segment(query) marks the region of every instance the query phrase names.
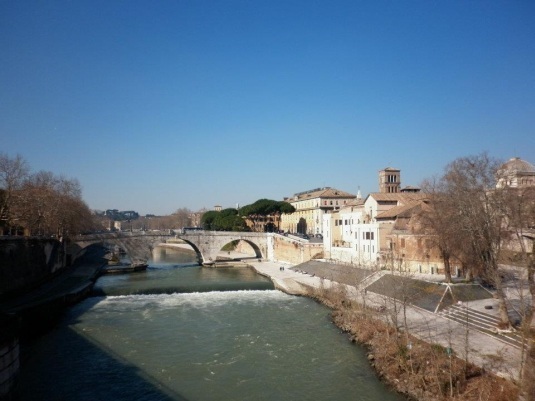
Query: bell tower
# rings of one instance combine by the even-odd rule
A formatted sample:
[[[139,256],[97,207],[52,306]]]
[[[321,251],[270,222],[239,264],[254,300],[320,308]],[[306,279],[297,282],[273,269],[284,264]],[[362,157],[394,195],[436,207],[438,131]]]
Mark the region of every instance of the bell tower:
[[[401,184],[400,174],[400,170],[388,167],[379,171],[379,192],[384,193],[399,193]]]

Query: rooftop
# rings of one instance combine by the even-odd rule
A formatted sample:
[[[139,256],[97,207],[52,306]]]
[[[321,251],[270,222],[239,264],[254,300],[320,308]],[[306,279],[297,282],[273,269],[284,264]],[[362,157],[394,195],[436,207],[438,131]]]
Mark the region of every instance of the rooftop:
[[[512,158],[501,166],[498,171],[498,174],[502,175],[502,174],[506,175],[510,174],[523,173],[531,173],[535,172],[535,166],[528,162],[519,158],[519,157]]]

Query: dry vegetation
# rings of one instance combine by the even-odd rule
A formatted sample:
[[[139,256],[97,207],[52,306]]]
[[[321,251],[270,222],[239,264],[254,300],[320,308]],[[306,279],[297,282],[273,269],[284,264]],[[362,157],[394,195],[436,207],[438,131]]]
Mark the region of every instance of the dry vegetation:
[[[332,317],[335,324],[351,336],[352,340],[368,347],[368,358],[380,377],[395,388],[399,392],[417,400],[434,401],[446,400],[487,401],[510,401],[518,399],[519,389],[516,384],[496,376],[464,361],[454,355],[449,355],[448,349],[436,344],[428,344],[386,323],[387,319],[381,319],[381,312],[371,309],[349,299],[342,286],[330,290],[322,286],[318,289],[310,289],[310,296],[333,309]]]

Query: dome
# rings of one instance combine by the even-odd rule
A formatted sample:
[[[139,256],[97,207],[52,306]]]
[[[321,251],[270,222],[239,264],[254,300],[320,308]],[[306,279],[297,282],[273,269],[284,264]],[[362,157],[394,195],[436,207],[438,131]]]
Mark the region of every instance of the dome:
[[[517,157],[514,158],[512,158],[501,166],[499,170],[499,173],[509,175],[509,174],[526,173],[535,173],[535,167],[530,163]]]

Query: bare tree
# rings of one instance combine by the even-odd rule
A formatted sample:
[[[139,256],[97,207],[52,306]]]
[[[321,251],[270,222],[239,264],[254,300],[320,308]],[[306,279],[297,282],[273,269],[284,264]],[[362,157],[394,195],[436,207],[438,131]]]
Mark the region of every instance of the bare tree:
[[[480,155],[458,158],[447,166],[444,174],[439,180],[436,186],[434,209],[426,216],[427,226],[437,239],[437,243],[446,263],[454,252],[464,268],[469,268],[474,275],[494,286],[499,305],[499,313],[502,329],[510,327],[503,288],[498,266],[503,236],[503,219],[501,190],[496,189],[496,175],[500,163],[484,153]]]
[[[530,296],[530,307],[525,307],[528,303],[524,302],[522,282],[519,285],[520,303],[518,312],[522,319],[522,332],[523,344],[527,344],[526,350],[522,349],[521,386],[522,393],[525,399],[535,399],[535,346],[533,339],[535,328],[535,314],[533,310],[535,303],[535,196],[535,187],[525,187],[517,188],[505,187],[503,191],[502,211],[505,217],[504,222],[505,232],[504,243],[511,251],[516,262],[526,269],[525,274],[521,277],[526,277]]]
[[[181,228],[188,227],[192,226],[192,211],[186,208],[178,208],[173,214],[176,223],[176,227],[174,228]]]
[[[451,208],[452,204],[449,201],[445,192],[436,180],[427,180],[422,184],[422,188],[429,194],[429,199],[428,203],[421,206],[417,216],[418,223],[415,227],[415,232],[423,235],[438,249],[444,265],[445,280],[448,284],[452,282],[451,260],[459,246],[455,225],[450,223],[452,216],[456,212]]]
[[[17,203],[13,206],[13,214],[29,229],[31,234],[38,235],[55,235],[60,237],[70,233],[77,233],[85,230],[94,225],[90,210],[81,198],[81,187],[77,179],[69,179],[62,176],[55,176],[52,172],[41,171],[28,177],[16,194]]]
[[[20,188],[27,177],[29,173],[29,167],[25,160],[20,155],[16,155],[13,159],[4,153],[0,153],[0,188],[3,189],[3,194],[0,194],[0,220],[4,222],[8,229],[13,223],[12,210],[15,192]]]
[[[513,251],[517,256],[517,261],[527,269],[527,276],[531,298],[531,304],[535,306],[535,263],[533,249],[535,243],[534,239],[535,235],[535,187],[517,188],[512,188],[506,187],[502,192],[503,196],[502,209],[504,216],[504,241]],[[529,318],[530,326],[535,329],[535,315],[531,310]]]

